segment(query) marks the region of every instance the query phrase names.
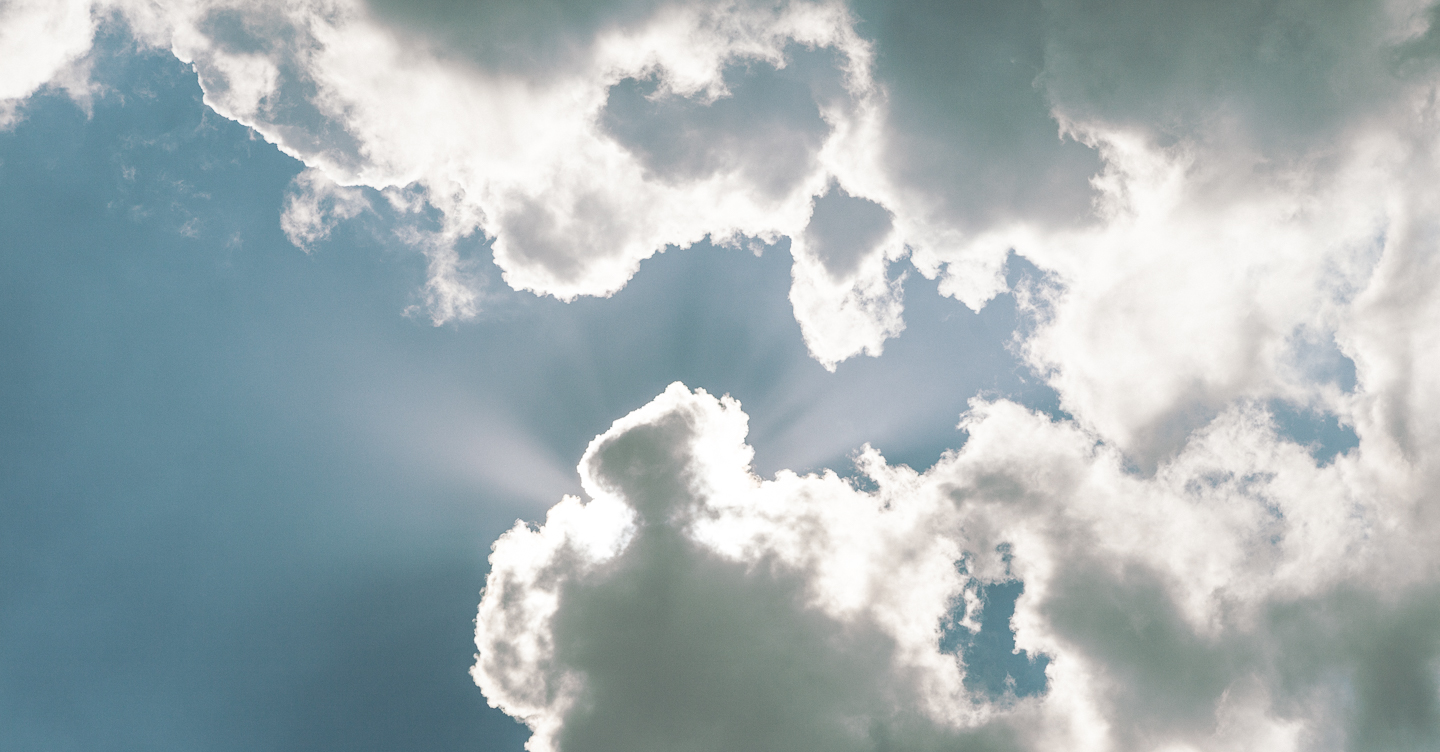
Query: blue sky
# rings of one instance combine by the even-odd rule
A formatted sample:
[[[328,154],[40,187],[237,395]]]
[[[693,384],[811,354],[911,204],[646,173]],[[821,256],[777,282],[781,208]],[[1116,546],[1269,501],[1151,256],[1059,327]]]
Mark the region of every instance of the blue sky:
[[[0,748],[29,749],[587,749],[1414,750],[1440,740],[1440,523],[1434,515],[1440,416],[1440,144],[1433,136],[1437,62],[1429,4],[1035,4],[623,2],[490,5],[76,1],[0,8]]]

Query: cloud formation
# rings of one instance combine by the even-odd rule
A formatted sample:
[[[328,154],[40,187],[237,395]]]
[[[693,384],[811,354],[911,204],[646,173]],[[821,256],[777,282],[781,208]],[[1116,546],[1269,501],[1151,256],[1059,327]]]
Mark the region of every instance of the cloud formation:
[[[11,127],[20,115],[18,111],[24,100],[46,84],[54,84],[66,89],[81,103],[90,94],[82,57],[89,51],[95,28],[91,6],[86,0],[51,2],[44,0],[17,0],[0,7],[0,75],[0,129]]]
[[[319,181],[409,192],[411,206],[439,211],[443,228],[411,238],[430,259],[429,312],[437,322],[474,315],[478,291],[454,244],[477,233],[492,241],[495,260],[510,286],[564,299],[614,293],[654,253],[703,241],[746,245],[792,239],[795,313],[812,354],[828,367],[859,353],[875,354],[904,328],[893,264],[902,257],[972,308],[1004,289],[1003,262],[1012,249],[1052,274],[1066,293],[1048,300],[1050,333],[1029,344],[1036,364],[1050,369],[1075,342],[1088,353],[1055,381],[1070,405],[1134,394],[1137,399],[1098,428],[1122,441],[1170,435],[1169,447],[1199,422],[1174,414],[1172,402],[1204,420],[1234,397],[1296,391],[1258,376],[1304,341],[1347,345],[1343,309],[1368,279],[1384,244],[1430,210],[1425,188],[1435,175],[1429,127],[1436,70],[1431,9],[1424,2],[1266,3],[1236,0],[1193,8],[1151,3],[1028,3],[654,2],[483,4],[458,12],[448,4],[186,0],[8,5],[0,88],[9,121],[22,98],[49,81],[83,90],[83,55],[97,20],[124,22],[139,39],[194,64],[209,106],[259,132],[314,170],[289,206],[302,206]],[[848,196],[886,213],[890,233],[846,248],[820,243],[835,196]],[[1194,328],[1183,353],[1141,329],[1113,338],[1107,304],[1142,306],[1157,332]],[[1094,379],[1124,369],[1166,373],[1144,387]]]
[[[491,702],[536,730],[528,749],[893,749],[1420,749],[1440,738],[1440,604],[1429,488],[1383,453],[1351,452],[1319,467],[1305,448],[1278,436],[1269,415],[1255,406],[1230,408],[1193,435],[1182,451],[1147,478],[1131,472],[1123,455],[1072,421],[1056,421],[1004,401],[975,401],[963,424],[970,439],[923,474],[890,464],[868,447],[856,460],[867,481],[783,472],[766,481],[750,473],[745,417],[737,403],[676,385],[593,441],[579,466],[589,501],[568,497],[537,527],[520,523],[496,543],[477,623],[477,681]],[[945,652],[946,629],[960,612],[972,630],[983,616],[982,588],[1023,582],[1012,620],[1016,647],[1047,658],[1045,692],[1023,697],[965,679],[967,651]]]
[[[337,0],[323,3],[121,2],[102,6],[122,18],[138,38],[195,65],[208,105],[260,133],[312,168],[288,208],[310,207],[321,175],[337,185],[409,191],[442,219],[443,229],[425,235],[422,247],[431,260],[431,314],[438,322],[473,315],[476,289],[461,274],[454,243],[478,232],[491,241],[495,261],[510,286],[568,300],[581,295],[608,295],[624,286],[642,260],[673,245],[768,243],[804,232],[814,199],[865,149],[882,97],[870,74],[872,47],[855,33],[850,13],[838,2],[615,4],[582,9],[564,4],[506,14],[476,9],[477,36],[455,39],[439,31],[429,11]],[[851,313],[848,327],[804,320],[815,357],[830,365],[861,351],[878,353],[884,338],[898,332],[898,291],[885,280],[885,265],[902,254],[898,246],[872,250],[861,274],[809,286],[806,293]],[[290,211],[285,229],[303,245],[319,238],[329,221],[301,225]],[[797,289],[807,286],[809,266],[796,264]]]
[[[953,209],[994,188],[969,178],[967,199],[937,198],[936,185],[955,181],[932,172],[915,184],[895,150],[915,135],[886,109],[890,89],[876,78],[876,45],[857,31],[858,16],[841,2],[796,2],[545,4],[508,11],[479,5],[458,22],[447,8],[340,0],[252,3],[195,0],[154,3],[105,0],[60,13],[49,6],[15,6],[28,25],[61,26],[43,55],[33,57],[22,44],[3,47],[4,60],[30,61],[0,95],[23,98],[83,52],[97,19],[124,23],[138,39],[194,65],[209,107],[252,128],[335,184],[383,189],[411,188],[444,219],[444,230],[427,238],[437,321],[473,314],[474,289],[456,271],[455,242],[478,232],[491,240],[495,259],[510,286],[562,298],[613,293],[626,283],[642,260],[669,247],[701,242],[748,245],[815,236],[811,207],[836,191],[876,204],[894,219],[887,243],[851,248],[839,267],[800,247],[794,268],[796,312],[813,355],[828,366],[862,352],[878,355],[886,338],[899,334],[901,302],[886,267],[909,252],[939,254],[985,223]],[[988,242],[985,255],[954,249],[943,262],[969,270],[949,285],[974,307],[1001,289],[999,270],[1006,249]],[[1046,132],[1058,144],[1058,126],[1041,108],[1026,133]]]

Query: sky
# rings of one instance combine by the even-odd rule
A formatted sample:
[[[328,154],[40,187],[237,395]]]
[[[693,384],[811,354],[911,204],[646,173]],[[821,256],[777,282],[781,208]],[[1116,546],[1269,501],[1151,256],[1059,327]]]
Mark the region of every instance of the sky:
[[[845,2],[841,0],[529,2],[11,0],[0,9],[0,748],[23,750],[1037,750],[1428,750],[1440,745],[1440,413],[1440,11],[1425,2]]]

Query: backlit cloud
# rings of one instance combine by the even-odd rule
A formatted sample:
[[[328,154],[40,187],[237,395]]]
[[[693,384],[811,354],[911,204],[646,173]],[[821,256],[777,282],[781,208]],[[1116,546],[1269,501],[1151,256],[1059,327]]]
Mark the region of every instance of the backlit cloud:
[[[1000,269],[1012,248],[1057,277],[1072,294],[1055,302],[1055,336],[1032,343],[1037,363],[1052,361],[1047,343],[1070,325],[1111,329],[1086,298],[1158,303],[1144,318],[1168,333],[1177,281],[1209,307],[1175,322],[1217,333],[1184,338],[1199,349],[1177,355],[1139,331],[1090,352],[1145,349],[1153,367],[1170,368],[1107,433],[1170,433],[1166,402],[1186,390],[1190,406],[1207,416],[1235,395],[1277,388],[1253,383],[1254,362],[1281,357],[1292,335],[1345,338],[1334,300],[1364,285],[1381,240],[1428,211],[1423,187],[1433,182],[1430,99],[1436,72],[1429,13],[1424,3],[1345,3],[1316,9],[1232,2],[1185,9],[1171,4],[1004,4],[959,7],[826,2],[544,4],[514,11],[327,2],[114,2],[7,8],[6,112],[44,82],[73,82],[95,23],[122,20],[140,39],[194,64],[211,108],[248,125],[315,170],[311,176],[345,186],[408,187],[443,218],[444,230],[420,245],[431,260],[430,313],[438,322],[474,315],[477,292],[453,249],[459,238],[483,233],[509,285],[565,299],[620,290],[644,259],[671,246],[793,241],[795,311],[813,355],[828,366],[862,352],[875,354],[904,328],[892,264],[903,256],[968,306],[979,307],[1004,287]],[[824,245],[826,207],[843,195],[887,214],[890,232],[844,250]],[[1104,399],[1077,362],[1059,383],[1070,400]]]
[[[567,497],[538,528],[519,524],[497,542],[477,625],[476,680],[492,702],[536,729],[529,749],[931,749],[1412,749],[1436,738],[1437,664],[1440,660],[1434,523],[1423,471],[1362,447],[1321,468],[1303,447],[1277,436],[1269,414],[1252,407],[1231,408],[1205,426],[1150,478],[1131,473],[1122,454],[1071,421],[1055,421],[1006,402],[976,402],[964,421],[969,441],[923,474],[891,465],[869,448],[856,459],[873,491],[830,473],[763,480],[749,473],[745,417],[738,404],[676,385],[593,441],[580,466],[589,502]],[[943,650],[958,617],[973,630],[982,618],[981,588],[1017,580],[1023,587],[1011,619],[1016,647],[1047,659],[1044,691],[1017,693],[966,680],[968,656]]]
[[[555,59],[458,55],[398,13],[342,1],[330,3],[255,4],[191,3],[119,5],[121,14],[141,38],[194,64],[210,107],[255,129],[338,185],[384,189],[414,186],[443,219],[444,229],[430,246],[432,315],[438,322],[474,314],[474,289],[456,274],[454,242],[476,232],[493,241],[494,258],[510,286],[563,298],[611,294],[626,283],[642,260],[670,246],[687,246],[705,239],[721,244],[748,244],[803,234],[814,200],[867,146],[883,98],[871,75],[872,46],[856,34],[848,9],[836,3],[676,3],[643,8],[615,5],[548,38],[529,23],[545,24],[550,16],[510,19],[517,34],[541,35],[557,45]],[[898,247],[869,250],[870,263],[850,279],[812,284],[810,267],[797,264],[797,296],[820,295],[849,314],[846,327],[803,320],[816,356],[830,365],[863,350],[878,353],[884,338],[898,332],[898,295],[885,280],[885,263],[901,255]],[[293,198],[291,209],[310,204]]]

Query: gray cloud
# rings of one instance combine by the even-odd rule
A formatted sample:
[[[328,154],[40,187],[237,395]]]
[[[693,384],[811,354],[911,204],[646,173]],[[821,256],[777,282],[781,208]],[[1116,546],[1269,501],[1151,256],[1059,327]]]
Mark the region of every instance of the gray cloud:
[[[692,542],[669,525],[645,525],[617,561],[562,591],[562,606],[555,616],[556,659],[585,677],[585,689],[566,716],[557,747],[569,750],[768,749],[837,750],[873,748],[870,725],[889,703],[877,683],[892,661],[894,642],[874,626],[843,624],[805,605],[805,581],[779,567],[725,561]]]
[[[998,2],[954,3],[921,0],[899,3],[855,2],[860,29],[877,47],[876,78],[887,88],[888,129],[884,143],[886,169],[939,219],[971,234],[1013,221],[1035,222],[1043,226],[1071,225],[1089,220],[1093,194],[1089,180],[1103,168],[1095,151],[1071,139],[1062,138],[1045,91],[1039,84],[1046,66],[1046,9],[1041,2]]]
[[[643,80],[628,77],[611,87],[599,119],[605,131],[637,156],[648,171],[667,184],[705,179],[717,173],[740,172],[757,190],[777,198],[789,193],[814,171],[816,153],[832,129],[822,117],[816,100],[819,91],[842,90],[834,52],[821,52],[792,48],[786,51],[786,66],[779,69],[760,61],[731,64],[722,73],[721,81],[725,94],[707,102],[703,92],[688,97],[661,90],[662,82],[653,77]]]
[[[832,185],[825,193],[816,199],[809,223],[806,227],[803,239],[806,248],[815,253],[832,277],[843,278],[855,272],[865,258],[878,250],[893,228],[892,216],[883,206],[872,201],[851,196],[837,185]]]
[[[1370,2],[1264,3],[1241,0],[1205,4],[1120,2],[1046,2],[1044,89],[1064,117],[1084,122],[1101,121],[1112,127],[1142,129],[1158,139],[1225,139],[1214,147],[1252,150],[1271,158],[1301,158],[1354,125],[1382,113],[1393,104],[1401,82],[1395,76],[1392,16],[1405,11]]]
[[[446,58],[459,59],[484,70],[496,70],[536,80],[563,73],[586,64],[596,37],[603,31],[641,25],[663,3],[658,0],[544,0],[522,3],[477,2],[459,3],[446,0],[366,0],[365,7],[386,25],[405,35],[406,41]]]
[[[926,689],[951,684],[958,692],[959,664],[939,651],[939,601],[928,624],[896,623],[896,614],[862,596],[858,611],[825,602],[825,553],[844,532],[826,508],[774,510],[802,515],[776,532],[745,496],[765,493],[748,473],[748,447],[743,446],[744,418],[735,404],[676,386],[593,442],[582,464],[586,487],[597,501],[570,500],[553,510],[541,529],[516,528],[497,544],[476,633],[481,652],[474,674],[493,702],[532,724],[537,749],[594,750],[649,749],[931,749],[970,744],[982,749],[1017,749],[1022,733],[980,720],[966,728],[935,721]],[[872,503],[832,475],[826,480],[793,478],[844,506]],[[933,576],[959,581],[948,559],[926,552],[921,559],[939,565]],[[906,566],[899,551],[887,551],[891,565]],[[748,543],[734,536],[758,522]],[[863,582],[834,582],[832,588],[849,589]],[[929,655],[915,656],[917,635]]]
[[[832,475],[779,474],[770,482],[751,475],[739,405],[675,386],[595,439],[580,466],[590,502],[567,498],[538,529],[519,525],[497,543],[477,625],[476,679],[492,701],[535,728],[534,749],[928,749],[970,745],[982,749],[1421,749],[1440,736],[1437,672],[1440,638],[1433,583],[1387,576],[1394,566],[1415,572],[1433,566],[1433,524],[1421,530],[1377,527],[1399,500],[1384,497],[1360,474],[1383,469],[1385,461],[1347,454],[1319,467],[1302,447],[1279,438],[1261,413],[1229,412],[1203,428],[1181,454],[1145,479],[1124,470],[1125,459],[1071,422],[1055,422],[1006,403],[973,403],[967,444],[923,474],[890,466],[870,449],[856,459],[873,490],[865,491]],[[1024,588],[1007,615],[1015,641],[997,641],[1016,658],[1045,655],[1043,691],[1027,698],[994,686],[985,663],[1001,660],[973,642],[957,662],[953,635],[991,621],[986,595],[1001,583]],[[967,604],[964,623],[953,623],[956,602]]]

